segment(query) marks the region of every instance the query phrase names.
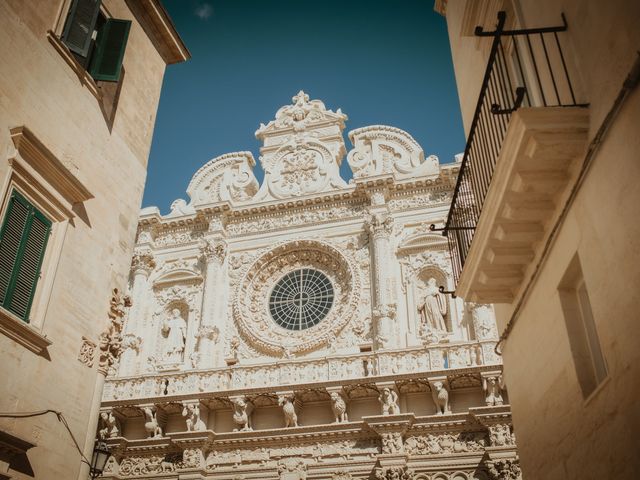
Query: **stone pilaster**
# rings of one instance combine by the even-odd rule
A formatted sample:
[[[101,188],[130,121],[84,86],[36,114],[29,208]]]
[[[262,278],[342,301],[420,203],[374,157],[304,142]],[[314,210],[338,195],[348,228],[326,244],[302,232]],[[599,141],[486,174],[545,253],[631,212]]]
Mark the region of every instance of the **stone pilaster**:
[[[212,236],[205,239],[201,247],[201,251],[205,264],[205,275],[201,321],[197,334],[198,340],[198,360],[197,364],[198,368],[207,368],[221,364],[222,353],[216,350],[220,329],[220,324],[224,319],[224,299],[221,295],[224,273],[224,265],[227,252],[227,244],[221,236]]]
[[[382,349],[391,347],[396,343],[397,337],[394,333],[394,327],[396,312],[396,305],[391,287],[391,271],[390,262],[392,255],[390,238],[393,230],[393,218],[386,209],[377,211],[371,209],[365,219],[364,226],[370,237],[374,281],[373,290],[373,304],[372,315],[374,320],[375,342],[375,348]]]

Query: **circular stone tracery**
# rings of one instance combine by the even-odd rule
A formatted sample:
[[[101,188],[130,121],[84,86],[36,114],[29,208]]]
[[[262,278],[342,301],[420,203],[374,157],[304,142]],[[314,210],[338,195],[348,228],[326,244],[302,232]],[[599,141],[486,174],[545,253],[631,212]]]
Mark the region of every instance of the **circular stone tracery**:
[[[279,356],[310,351],[328,344],[349,322],[357,311],[360,298],[360,275],[357,269],[338,249],[324,242],[313,240],[299,240],[277,246],[259,258],[249,266],[236,290],[233,305],[233,315],[239,332],[251,347],[270,355]],[[305,269],[316,272],[327,279],[333,290],[332,301],[323,318],[319,311],[320,320],[308,322],[300,329],[291,329],[277,323],[271,312],[272,293],[276,290],[275,285],[290,274],[295,274],[288,278],[295,278],[296,272]],[[293,292],[292,302],[298,301],[298,307],[312,304],[312,295],[305,301],[304,291]],[[296,292],[302,295],[296,297]]]
[[[304,330],[321,322],[328,314],[333,304],[334,294],[333,286],[327,276],[317,270],[305,268],[293,271],[287,274],[278,281],[271,293],[269,301],[269,311],[273,319],[279,326],[291,330]]]

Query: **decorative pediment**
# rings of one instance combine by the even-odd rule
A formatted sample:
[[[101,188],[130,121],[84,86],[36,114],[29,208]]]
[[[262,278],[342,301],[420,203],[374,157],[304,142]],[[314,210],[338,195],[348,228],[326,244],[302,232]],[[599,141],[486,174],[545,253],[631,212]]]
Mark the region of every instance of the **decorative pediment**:
[[[174,284],[181,284],[198,283],[202,282],[203,278],[197,267],[197,263],[193,261],[189,261],[182,259],[177,261],[165,263],[155,274],[152,280],[154,287],[163,287]]]
[[[346,183],[340,176],[339,167],[346,151],[342,136],[346,117],[339,109],[336,113],[326,109],[320,100],[309,100],[309,96],[301,91],[293,99],[293,104],[280,108],[276,114],[276,119],[260,127],[256,133],[256,137],[264,142],[261,152],[260,160],[265,173],[264,181],[254,200],[260,201],[286,198],[329,191],[347,187]]]
[[[258,183],[252,170],[255,165],[255,161],[251,152],[233,152],[214,158],[198,170],[193,177],[187,189],[187,193],[191,199],[190,206],[194,206],[225,201],[236,202],[243,202],[248,200],[258,191]],[[172,207],[172,215],[174,210],[173,206],[183,208],[187,206],[177,205],[175,201]]]
[[[262,124],[256,132],[256,137],[261,140],[268,136],[271,133],[286,131],[302,131],[310,128],[328,124],[339,124],[341,128],[344,128],[344,122],[348,117],[339,109],[335,112],[327,110],[323,102],[319,100],[310,100],[307,94],[302,90],[292,98],[292,104],[281,107],[276,113],[275,118],[266,125]]]
[[[417,142],[406,132],[397,128],[379,125],[360,128],[349,132],[349,138],[355,148],[349,152],[347,158],[355,179],[386,174],[393,174],[396,179],[400,179],[421,176],[439,176],[439,160],[435,155],[431,155],[425,159],[423,150]]]

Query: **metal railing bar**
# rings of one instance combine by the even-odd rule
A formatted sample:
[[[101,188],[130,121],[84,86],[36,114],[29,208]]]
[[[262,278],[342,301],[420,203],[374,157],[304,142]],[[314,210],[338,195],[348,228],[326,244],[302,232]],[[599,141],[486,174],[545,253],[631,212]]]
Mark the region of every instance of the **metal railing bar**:
[[[526,35],[527,44],[528,46],[530,55],[532,60],[533,66],[537,81],[539,90],[541,94],[544,106],[547,106],[546,98],[544,94],[544,89],[538,72],[538,68],[537,64],[531,43],[529,35]]]
[[[562,103],[559,92],[557,87],[555,78],[549,57],[549,56],[543,34],[540,32],[540,38],[545,56],[548,69],[549,69],[549,73],[554,90],[557,100],[557,105],[561,105]]]
[[[554,35],[557,46],[564,72],[567,82],[573,104],[577,103],[576,102],[574,92],[564,57],[558,36],[556,32],[554,32]],[[564,14],[563,17],[564,19]]]

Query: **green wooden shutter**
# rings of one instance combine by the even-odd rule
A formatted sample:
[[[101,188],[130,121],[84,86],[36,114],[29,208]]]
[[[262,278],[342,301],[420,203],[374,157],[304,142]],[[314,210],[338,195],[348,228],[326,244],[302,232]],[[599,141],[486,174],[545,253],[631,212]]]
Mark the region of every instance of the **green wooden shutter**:
[[[115,19],[108,19],[104,25],[100,30],[97,38],[94,53],[92,57],[89,72],[95,80],[110,81],[117,82],[120,77],[121,69],[127,41],[132,21]]]
[[[18,192],[14,191],[11,196],[0,235],[0,301],[2,306],[28,322],[29,315],[51,227],[51,222],[22,196]]]
[[[73,0],[64,28],[61,39],[70,50],[84,57],[88,55],[96,22],[100,9],[101,0]]]

